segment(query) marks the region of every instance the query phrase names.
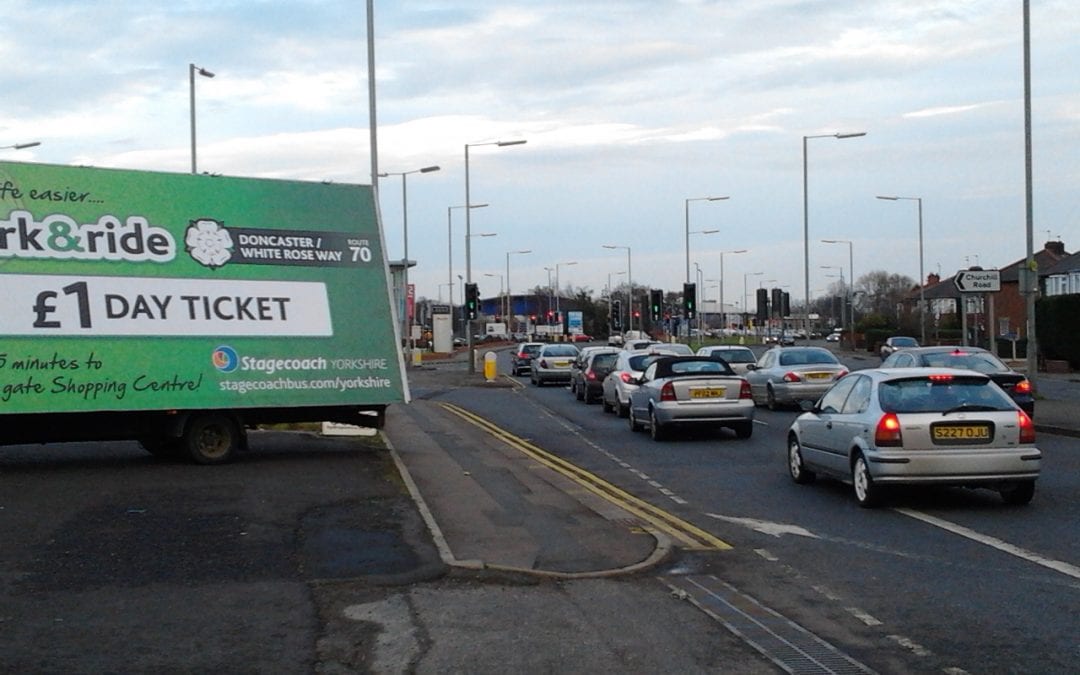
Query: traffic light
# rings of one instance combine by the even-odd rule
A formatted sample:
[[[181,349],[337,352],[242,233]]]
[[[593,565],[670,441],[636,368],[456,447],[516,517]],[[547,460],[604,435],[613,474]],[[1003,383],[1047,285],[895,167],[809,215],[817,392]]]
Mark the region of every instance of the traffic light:
[[[770,294],[770,299],[771,315],[778,315],[782,318],[782,309],[783,303],[782,299],[783,291],[779,288],[772,288]]]
[[[783,317],[787,317],[791,315],[790,306],[790,292],[784,291],[781,298],[781,313]]]
[[[756,293],[757,309],[756,316],[759,321],[766,321],[769,317],[769,289],[759,288]]]
[[[553,310],[548,310],[547,315],[547,321],[548,325],[555,325],[555,314]]]
[[[621,313],[621,300],[613,300],[611,304],[611,325],[614,330],[622,330]]]
[[[466,283],[465,288],[465,311],[467,320],[474,320],[478,317],[479,309],[479,296],[478,285],[475,283]]]
[[[650,289],[650,310],[651,320],[655,322],[661,320],[663,300],[663,291],[660,289]]]
[[[684,283],[683,290],[683,310],[685,318],[689,320],[696,318],[696,283]]]

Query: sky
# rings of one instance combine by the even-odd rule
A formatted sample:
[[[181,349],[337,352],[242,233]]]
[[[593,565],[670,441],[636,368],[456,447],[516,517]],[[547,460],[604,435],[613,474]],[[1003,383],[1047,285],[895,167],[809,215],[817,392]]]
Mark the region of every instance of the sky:
[[[406,176],[407,236],[404,230],[402,177],[380,179],[381,214],[389,259],[415,259],[410,276],[420,298],[461,300],[457,275],[465,276],[465,210],[465,168],[465,146],[522,139],[525,145],[469,147],[469,180],[471,209],[471,274],[486,298],[508,285],[516,294],[552,282],[598,295],[632,275],[635,285],[682,291],[689,243],[691,277],[704,280],[699,303],[718,300],[722,266],[725,304],[733,306],[759,286],[788,289],[795,304],[836,289],[838,282],[879,270],[919,278],[918,202],[877,200],[876,195],[921,197],[923,270],[946,277],[971,265],[1000,268],[1026,256],[1022,0],[477,0],[374,1],[378,169],[392,174],[438,165],[440,171]],[[190,63],[216,74],[195,81],[198,170],[229,175],[367,184],[371,182],[365,3],[358,0],[0,0],[6,27],[0,37],[0,145],[41,141],[34,149],[0,149],[0,159],[174,172],[190,172]],[[1031,0],[1031,39],[1034,243],[1060,239],[1070,253],[1080,249],[1080,77],[1080,8],[1074,0]],[[837,140],[832,134],[857,132],[867,135]]]

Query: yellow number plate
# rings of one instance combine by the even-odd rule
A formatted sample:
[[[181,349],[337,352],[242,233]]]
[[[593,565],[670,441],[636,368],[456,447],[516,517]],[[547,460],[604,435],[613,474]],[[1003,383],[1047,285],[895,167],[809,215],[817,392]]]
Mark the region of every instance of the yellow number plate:
[[[831,373],[823,372],[812,372],[805,374],[807,380],[828,379],[833,375]]]
[[[944,426],[940,425],[932,428],[932,436],[934,440],[990,440],[990,430],[988,426],[984,425],[950,426]]]
[[[689,392],[691,399],[700,399],[723,398],[727,389],[720,387],[713,387],[711,388],[691,388]]]
[[[571,363],[571,361],[567,360],[558,360],[553,363],[557,367],[568,367]]]

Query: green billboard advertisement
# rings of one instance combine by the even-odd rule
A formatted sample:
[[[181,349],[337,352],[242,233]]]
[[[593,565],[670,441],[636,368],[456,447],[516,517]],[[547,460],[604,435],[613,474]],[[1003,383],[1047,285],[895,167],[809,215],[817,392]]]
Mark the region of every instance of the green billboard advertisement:
[[[387,265],[372,187],[368,186],[0,162],[0,413],[386,404],[408,399],[391,308]]]

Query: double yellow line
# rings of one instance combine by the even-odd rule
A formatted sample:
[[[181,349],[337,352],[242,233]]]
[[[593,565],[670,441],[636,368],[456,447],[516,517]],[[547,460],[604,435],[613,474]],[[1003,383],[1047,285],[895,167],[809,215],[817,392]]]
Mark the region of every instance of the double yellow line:
[[[454,404],[440,403],[443,408],[476,426],[547,467],[568,478],[589,491],[628,512],[653,529],[668,535],[686,550],[731,550],[730,545],[707,532],[658,507],[623,490],[593,474],[520,438],[485,419]]]

